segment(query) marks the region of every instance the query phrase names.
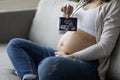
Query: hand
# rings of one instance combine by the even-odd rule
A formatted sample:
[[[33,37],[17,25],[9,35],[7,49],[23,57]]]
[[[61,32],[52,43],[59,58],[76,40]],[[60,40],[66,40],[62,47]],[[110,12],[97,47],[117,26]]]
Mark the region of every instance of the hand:
[[[68,6],[66,5],[64,6],[62,6],[61,11],[65,14],[67,18],[71,18],[70,17],[73,11],[73,6],[69,5]]]
[[[62,52],[55,52],[55,56],[58,57],[64,57],[71,58],[75,58],[75,55],[73,54],[67,55],[66,53],[61,51]]]
[[[67,57],[67,54],[66,53],[61,51],[62,52],[55,52],[55,56],[58,57]]]

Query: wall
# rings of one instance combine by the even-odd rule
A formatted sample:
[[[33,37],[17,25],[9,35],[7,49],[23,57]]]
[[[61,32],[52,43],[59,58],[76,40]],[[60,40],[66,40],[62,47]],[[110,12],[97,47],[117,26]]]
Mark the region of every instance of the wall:
[[[0,11],[5,10],[13,10],[18,9],[16,10],[21,9],[27,9],[36,8],[39,1],[40,0],[0,0]]]

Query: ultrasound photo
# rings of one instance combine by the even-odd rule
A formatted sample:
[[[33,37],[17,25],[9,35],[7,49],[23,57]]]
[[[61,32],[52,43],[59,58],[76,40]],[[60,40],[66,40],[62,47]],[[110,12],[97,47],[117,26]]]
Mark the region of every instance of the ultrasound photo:
[[[62,31],[77,31],[77,18],[70,18],[60,17],[60,18],[59,22],[60,20],[59,25],[59,30]]]

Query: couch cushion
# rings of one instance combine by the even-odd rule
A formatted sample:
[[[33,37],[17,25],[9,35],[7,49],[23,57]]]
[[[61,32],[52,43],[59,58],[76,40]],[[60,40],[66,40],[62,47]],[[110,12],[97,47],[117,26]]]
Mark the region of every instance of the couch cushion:
[[[0,61],[0,69],[14,69],[8,57],[6,50],[6,44],[0,44],[0,58],[1,56]]]
[[[14,74],[15,71],[13,66],[10,61],[7,55],[6,48],[6,44],[0,44],[0,80],[20,80],[20,78]]]
[[[21,80],[20,77],[15,75],[13,70],[9,69],[5,69],[7,70],[0,70],[0,80]]]
[[[119,39],[115,48],[111,56],[111,60],[110,67],[108,73],[108,80],[120,80],[120,36]]]
[[[0,11],[0,43],[5,43],[9,41],[11,39],[16,37],[27,38],[28,38],[28,32],[30,28],[30,26],[34,16],[36,10],[30,9],[26,9],[28,10],[20,10],[6,11]]]
[[[61,36],[59,33],[59,32],[57,28],[57,23],[60,15],[60,11],[61,5],[69,3],[71,4],[75,4],[75,2],[72,2],[68,0],[51,0],[53,1],[49,0],[40,0],[40,1],[35,17],[33,21],[32,27],[30,33],[30,39],[39,43],[50,46],[51,47],[55,48],[58,41],[58,40]]]

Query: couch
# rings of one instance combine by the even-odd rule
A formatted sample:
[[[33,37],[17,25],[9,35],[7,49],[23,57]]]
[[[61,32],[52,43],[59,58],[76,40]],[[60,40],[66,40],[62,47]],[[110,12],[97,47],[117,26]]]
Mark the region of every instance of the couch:
[[[15,74],[15,70],[9,59],[7,55],[6,48],[6,46],[10,39],[15,38],[23,38],[31,40],[39,44],[41,44],[55,48],[57,43],[59,39],[62,35],[63,34],[60,34],[57,28],[57,23],[60,13],[60,9],[61,5],[68,3],[72,5],[78,4],[76,3],[78,2],[74,2],[67,0],[40,0],[39,4],[37,9],[18,10],[8,11],[6,11],[0,12],[0,80],[20,80],[20,77],[16,76]],[[106,76],[106,80],[120,80],[120,62],[119,64],[120,58],[120,38],[119,38],[113,51],[111,57],[111,61],[110,66],[108,72]]]

